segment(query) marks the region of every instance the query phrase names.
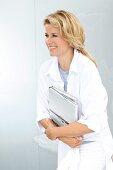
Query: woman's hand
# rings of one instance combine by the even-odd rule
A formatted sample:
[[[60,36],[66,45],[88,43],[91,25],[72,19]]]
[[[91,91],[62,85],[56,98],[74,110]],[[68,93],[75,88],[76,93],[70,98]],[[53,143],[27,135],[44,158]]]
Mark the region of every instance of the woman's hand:
[[[82,144],[83,140],[83,137],[81,136],[77,137],[65,137],[57,138],[72,148],[78,147]]]
[[[50,139],[53,140],[54,140],[58,137],[54,136],[52,129],[53,131],[54,126],[49,125],[45,131],[46,136]]]
[[[83,136],[78,136],[76,137],[62,137],[58,138],[60,140],[72,148],[78,147],[82,144],[83,140]],[[54,140],[57,138],[57,135],[56,137],[53,132],[54,127],[50,126],[45,130],[46,137],[47,136],[49,139]]]

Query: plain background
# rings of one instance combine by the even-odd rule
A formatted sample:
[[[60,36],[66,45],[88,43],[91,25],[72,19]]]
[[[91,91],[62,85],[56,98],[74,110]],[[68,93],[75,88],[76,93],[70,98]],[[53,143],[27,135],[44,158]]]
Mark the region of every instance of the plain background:
[[[34,137],[39,134],[36,124],[36,97],[38,73],[40,65],[49,58],[49,54],[44,42],[44,35],[43,20],[46,15],[58,9],[68,10],[78,16],[86,31],[86,49],[94,56],[97,61],[99,70],[105,87],[108,93],[109,98],[108,109],[108,116],[112,134],[113,132],[113,127],[112,123],[113,119],[113,71],[113,44],[113,12],[112,8],[113,4],[113,0],[97,0],[93,1],[87,0],[72,0],[68,1],[62,0],[22,0],[0,0],[0,170],[44,170],[48,169],[47,164],[43,164],[43,158],[49,163],[52,153],[50,152],[48,157],[43,157],[47,153],[38,148],[38,144],[34,141]],[[39,154],[42,158],[39,160]],[[56,162],[56,159],[51,160]]]
[[[0,0],[0,170],[38,170],[38,154],[37,145],[34,141],[34,136],[37,135],[36,118],[36,86],[37,76],[36,69],[37,65],[36,63],[36,59],[35,32],[35,0]]]

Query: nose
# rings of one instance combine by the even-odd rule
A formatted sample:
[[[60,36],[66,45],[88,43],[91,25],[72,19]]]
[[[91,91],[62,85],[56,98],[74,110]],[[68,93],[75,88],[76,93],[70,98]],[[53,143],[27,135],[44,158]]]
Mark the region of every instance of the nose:
[[[47,45],[48,44],[51,44],[52,42],[52,41],[51,37],[47,37],[45,41]]]

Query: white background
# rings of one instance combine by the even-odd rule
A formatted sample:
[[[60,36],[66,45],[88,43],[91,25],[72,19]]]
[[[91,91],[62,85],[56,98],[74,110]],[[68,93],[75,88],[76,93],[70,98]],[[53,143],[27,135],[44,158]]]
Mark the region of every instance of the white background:
[[[38,169],[38,154],[37,145],[34,141],[34,137],[37,133],[36,120],[36,68],[36,57],[35,50],[36,52],[35,41],[35,5],[33,0],[0,0],[0,170],[34,170]]]

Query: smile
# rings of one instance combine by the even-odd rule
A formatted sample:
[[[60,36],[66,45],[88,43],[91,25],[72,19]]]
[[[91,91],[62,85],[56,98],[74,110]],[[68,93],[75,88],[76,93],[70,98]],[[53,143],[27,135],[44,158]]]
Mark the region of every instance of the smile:
[[[47,48],[52,49],[58,48],[55,46],[50,46]]]

